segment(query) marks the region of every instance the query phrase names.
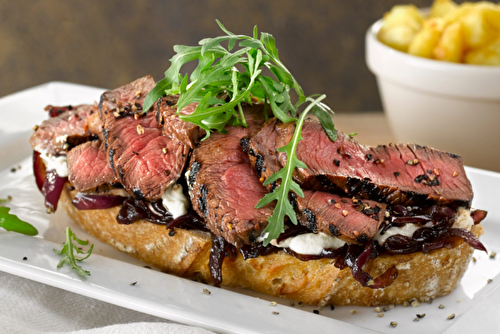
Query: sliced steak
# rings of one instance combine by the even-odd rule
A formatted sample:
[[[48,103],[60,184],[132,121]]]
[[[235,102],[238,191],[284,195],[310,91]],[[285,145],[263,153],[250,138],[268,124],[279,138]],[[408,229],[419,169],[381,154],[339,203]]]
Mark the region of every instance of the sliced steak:
[[[185,164],[189,148],[177,139],[163,136],[153,111],[145,112],[141,108],[145,97],[154,86],[154,80],[149,76],[137,80],[127,85],[112,91],[106,92],[101,96],[100,109],[100,115],[103,122],[103,130],[105,141],[105,146],[111,168],[115,175],[115,182],[120,182],[126,190],[133,193],[136,198],[154,201],[158,200],[169,186],[176,182]]]
[[[193,149],[201,137],[205,135],[205,131],[198,126],[189,122],[186,122],[180,119],[175,106],[177,104],[178,96],[166,96],[159,100],[155,108],[157,120],[163,127],[164,136],[176,138],[189,147]],[[196,103],[191,103],[178,112],[182,115],[189,115],[194,112],[198,104]]]
[[[392,204],[413,205],[411,204],[428,205],[435,203],[446,205],[469,207],[473,196],[471,185],[465,174],[462,160],[460,156],[426,147],[410,144],[385,145],[374,147],[368,147],[361,145],[345,134],[338,132],[337,142],[332,142],[315,119],[308,119],[304,124],[302,131],[303,140],[298,143],[297,157],[307,165],[308,169],[297,169],[294,173],[295,180],[306,188],[369,199]],[[265,178],[280,169],[286,163],[286,153],[278,153],[276,149],[289,143],[295,129],[295,123],[283,124],[274,119],[265,125],[261,131],[252,138],[249,149],[250,157],[256,169]]]
[[[68,179],[79,192],[84,192],[105,184],[112,184],[115,179],[114,173],[110,167],[104,147],[104,143],[99,140],[95,140],[77,146],[67,153],[68,170]]]
[[[52,117],[42,122],[32,136],[30,140],[31,145],[35,151],[46,152],[50,155],[64,155],[68,149],[88,140],[92,134],[85,127],[85,121],[88,116],[94,113],[94,105],[81,105],[74,107],[56,107],[50,106],[46,107]]]
[[[300,223],[312,231],[317,232],[321,232],[338,237],[350,243],[364,243],[374,237],[383,221],[387,205],[368,200],[359,200],[348,198],[343,198],[337,195],[319,191],[304,191],[304,197],[296,197],[298,215]]]
[[[194,150],[189,169],[186,175],[192,204],[196,212],[205,219],[208,228],[215,234],[222,237],[238,247],[253,243],[267,225],[267,219],[272,215],[272,207],[268,206],[260,209],[255,209],[255,205],[267,192],[260,182],[248,159],[248,155],[244,153],[240,143],[242,139],[257,131],[261,123],[263,107],[259,105],[245,106],[244,110],[249,126],[245,128],[227,126],[228,134],[214,133]]]
[[[84,128],[90,132],[93,135],[97,136],[100,140],[104,142],[103,125],[103,123],[98,112],[95,112],[86,118]]]

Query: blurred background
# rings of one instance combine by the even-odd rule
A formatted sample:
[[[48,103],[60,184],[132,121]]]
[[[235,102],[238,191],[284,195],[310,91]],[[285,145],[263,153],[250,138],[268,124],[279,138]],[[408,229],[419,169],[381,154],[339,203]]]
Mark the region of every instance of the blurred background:
[[[370,24],[378,19],[395,4],[413,3],[420,7],[430,6],[432,0],[342,0],[316,0],[312,1],[284,0],[227,1],[221,0],[197,1],[160,1],[106,0],[67,1],[45,0],[38,1],[20,0],[0,0],[0,67],[2,78],[0,82],[0,96],[50,81],[65,81],[106,88],[117,87],[146,74],[151,74],[158,80],[162,78],[173,54],[172,46],[176,44],[196,45],[201,38],[222,35],[214,19],[220,19],[227,28],[235,33],[251,35],[254,24],[259,30],[272,33],[276,39],[281,59],[301,84],[306,94],[326,93],[328,104],[338,111],[369,111],[382,110],[374,76],[369,72],[364,59],[364,35]]]

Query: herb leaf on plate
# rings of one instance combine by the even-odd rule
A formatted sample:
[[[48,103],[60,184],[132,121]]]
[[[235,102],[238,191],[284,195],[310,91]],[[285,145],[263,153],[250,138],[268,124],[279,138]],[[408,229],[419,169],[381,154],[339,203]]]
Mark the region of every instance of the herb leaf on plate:
[[[92,244],[86,252],[80,249],[79,245],[84,246],[88,245],[88,241],[83,240],[79,239],[68,226],[66,229],[66,240],[62,247],[59,251],[54,248],[54,252],[59,255],[63,256],[63,259],[58,263],[57,267],[60,268],[66,263],[71,266],[72,269],[76,271],[77,274],[83,277],[90,276],[90,272],[87,270],[85,270],[80,266],[76,263],[82,261],[88,258],[92,253],[94,245]],[[74,253],[79,254],[83,254],[86,256],[79,257]]]
[[[8,231],[11,231],[27,235],[33,236],[38,234],[37,229],[30,224],[21,220],[15,215],[9,213],[10,208],[6,207],[0,207],[0,227],[1,227]],[[0,203],[5,203],[9,200],[0,199]]]

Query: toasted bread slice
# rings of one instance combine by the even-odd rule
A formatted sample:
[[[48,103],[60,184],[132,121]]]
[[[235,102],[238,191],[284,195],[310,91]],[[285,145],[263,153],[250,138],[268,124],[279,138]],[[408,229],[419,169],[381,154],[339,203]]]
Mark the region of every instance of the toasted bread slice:
[[[270,295],[320,306],[327,304],[373,306],[377,305],[400,304],[413,299],[423,301],[449,294],[459,283],[471,260],[473,249],[458,237],[451,248],[443,248],[424,254],[420,252],[404,255],[383,255],[370,260],[363,269],[375,277],[394,265],[398,270],[398,277],[391,285],[382,289],[373,289],[361,286],[352,276],[350,267],[340,270],[334,266],[334,261],[326,258],[318,260],[302,261],[282,251],[252,259],[244,260],[239,253],[235,259],[225,258],[223,265],[223,285],[234,287],[247,288]],[[139,221],[129,225],[117,224],[116,218],[119,208],[80,211],[71,204],[71,199],[77,193],[69,191],[66,186],[60,198],[60,205],[66,210],[70,217],[92,236],[157,268],[168,273],[209,283],[211,279],[208,265],[211,246],[211,235],[207,232],[175,228],[175,234],[171,237],[166,227],[143,221]],[[479,224],[473,226],[471,232],[477,237],[483,234],[483,227]]]

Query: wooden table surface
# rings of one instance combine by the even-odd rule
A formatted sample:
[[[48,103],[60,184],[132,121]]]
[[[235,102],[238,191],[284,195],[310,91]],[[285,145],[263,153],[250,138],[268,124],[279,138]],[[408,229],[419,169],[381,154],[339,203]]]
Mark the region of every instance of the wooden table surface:
[[[375,146],[381,144],[388,144],[395,141],[391,131],[387,120],[383,112],[367,112],[345,113],[338,112],[333,118],[336,129],[348,134],[356,132],[359,134],[354,137],[358,142],[367,145],[371,145]]]

